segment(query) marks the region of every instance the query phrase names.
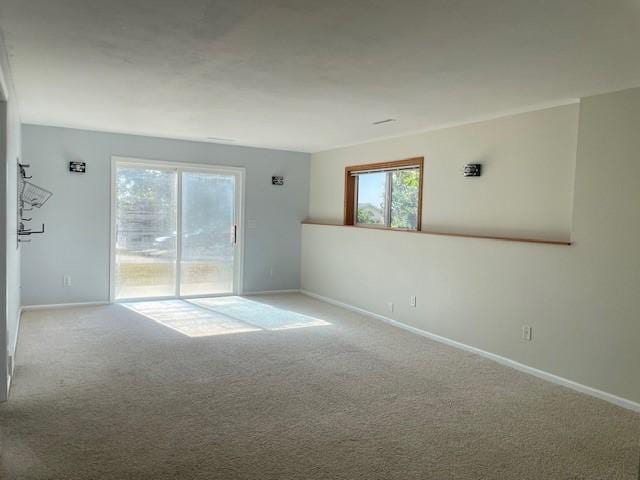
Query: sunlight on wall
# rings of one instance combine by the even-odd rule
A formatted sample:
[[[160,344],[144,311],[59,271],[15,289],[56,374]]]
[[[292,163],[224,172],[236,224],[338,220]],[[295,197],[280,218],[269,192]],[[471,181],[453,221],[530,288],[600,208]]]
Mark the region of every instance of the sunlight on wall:
[[[123,306],[154,321],[189,337],[199,337],[269,330],[273,331],[298,328],[330,325],[329,322],[275,307],[255,301],[248,300],[238,297],[220,297],[218,298],[207,298],[188,301],[180,300],[166,300],[123,303]]]

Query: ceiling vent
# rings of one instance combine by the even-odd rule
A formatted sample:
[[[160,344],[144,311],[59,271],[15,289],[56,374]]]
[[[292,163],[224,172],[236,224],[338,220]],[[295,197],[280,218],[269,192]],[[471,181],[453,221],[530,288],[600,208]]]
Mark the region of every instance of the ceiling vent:
[[[389,118],[385,119],[373,122],[372,125],[379,125],[396,121],[396,119],[392,118]]]

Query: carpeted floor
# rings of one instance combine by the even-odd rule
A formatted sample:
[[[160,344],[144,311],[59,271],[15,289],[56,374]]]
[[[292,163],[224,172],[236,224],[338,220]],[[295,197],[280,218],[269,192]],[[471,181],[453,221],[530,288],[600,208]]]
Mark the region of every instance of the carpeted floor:
[[[297,318],[293,328],[270,328],[278,317],[270,310],[267,324],[238,328],[234,319],[220,328],[202,329],[208,313],[198,318],[194,336],[187,321],[168,326],[121,305],[24,313],[15,380],[10,402],[0,405],[0,479],[154,479],[250,479],[254,480],[323,479],[409,480],[414,479],[637,479],[638,471],[640,415],[378,322],[300,295],[253,297],[251,299],[318,319],[307,324]]]

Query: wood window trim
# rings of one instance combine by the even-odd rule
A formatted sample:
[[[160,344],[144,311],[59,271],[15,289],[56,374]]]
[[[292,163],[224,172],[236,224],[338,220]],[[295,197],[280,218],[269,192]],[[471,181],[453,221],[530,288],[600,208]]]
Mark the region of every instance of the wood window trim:
[[[354,165],[345,167],[344,198],[344,219],[343,224],[347,226],[355,226],[355,221],[356,201],[355,197],[356,185],[356,177],[352,174],[358,172],[376,170],[391,170],[400,168],[415,167],[419,169],[418,202],[416,225],[416,231],[421,231],[422,223],[422,209],[424,166],[424,157],[414,157],[408,159],[393,161]],[[375,227],[391,230],[396,230],[390,227]]]

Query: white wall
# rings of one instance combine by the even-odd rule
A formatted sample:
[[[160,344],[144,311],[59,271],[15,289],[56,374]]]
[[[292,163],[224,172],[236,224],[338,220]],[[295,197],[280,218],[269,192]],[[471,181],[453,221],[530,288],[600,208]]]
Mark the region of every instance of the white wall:
[[[343,180],[344,166],[424,156],[423,230],[551,238],[561,240],[568,239],[571,224],[573,185],[579,104],[572,104],[483,122],[313,154],[310,189],[310,217],[315,220],[336,223],[343,222]],[[479,178],[464,178],[461,173],[465,163],[483,163],[484,175]]]
[[[572,247],[427,235],[334,226],[305,225],[303,229],[302,288],[633,401],[640,402],[640,305],[637,300],[640,285],[640,256],[636,246],[640,237],[640,176],[634,175],[640,161],[640,88],[582,99],[579,110]],[[429,158],[446,159],[457,168],[439,166],[437,179],[431,179],[426,168],[425,225],[437,218],[437,225],[475,232],[475,224],[463,209],[478,210],[480,218],[492,229],[515,232],[532,225],[532,232],[559,235],[566,231],[571,206],[567,204],[574,181],[570,175],[576,152],[571,150],[575,144],[577,106],[568,107],[425,134],[422,138],[408,137],[314,155],[312,159],[311,213],[324,219],[340,219],[342,194],[334,190],[345,164],[424,155],[428,166]],[[458,185],[460,163],[481,157],[490,165],[484,176],[462,193]],[[545,207],[532,214],[534,223],[521,222],[503,204],[519,204],[526,212],[534,212],[534,199],[539,198]],[[528,201],[516,190],[495,184],[495,188],[483,191],[482,182],[496,183],[493,177],[499,175],[530,194]],[[537,155],[524,161],[527,150],[539,142],[538,151],[546,150],[557,166],[546,164],[550,160]],[[446,156],[445,147],[437,143],[437,155],[430,148],[433,138],[446,138],[453,154]],[[521,341],[521,328],[523,324],[533,325],[534,341]],[[482,138],[475,137],[463,157],[458,152],[469,141],[469,131],[482,132]],[[535,170],[537,157],[544,163],[546,177],[526,173]],[[492,152],[503,151],[503,140],[513,147],[498,163]],[[514,176],[499,173],[509,168],[509,161],[517,162],[520,174]],[[435,198],[428,195],[429,183],[442,182]],[[417,295],[417,308],[409,307],[409,295]],[[448,201],[457,207],[448,207],[445,193],[452,183]],[[387,302],[395,302],[395,312],[388,312]],[[530,125],[528,128],[517,128],[510,123]],[[481,207],[491,201],[492,209]],[[547,122],[553,122],[553,128],[547,129]],[[510,132],[505,140],[501,132]]]
[[[45,222],[47,231],[45,235],[32,237],[32,243],[23,246],[22,274],[23,278],[23,304],[30,305],[101,301],[107,300],[109,292],[110,173],[111,155],[147,159],[246,167],[246,187],[245,220],[255,220],[255,228],[245,229],[244,292],[299,288],[300,222],[308,212],[309,154],[146,137],[37,126],[23,125],[23,152],[25,161],[31,164],[35,182],[52,191],[54,195],[42,209],[34,212],[34,223]],[[87,161],[87,174],[73,174],[68,171],[69,160]],[[285,175],[285,187],[271,186],[271,177],[275,174]],[[62,275],[72,276],[72,287],[63,287]]]
[[[0,35],[0,76],[2,85],[0,97],[6,100],[0,108],[0,152],[0,161],[2,165],[0,172],[0,249],[0,270],[2,274],[0,282],[0,343],[2,350],[0,357],[0,402],[7,397],[11,371],[7,375],[8,357],[15,355],[20,317],[20,250],[16,242],[17,219],[17,202],[16,198],[17,180],[17,160],[20,155],[20,122],[16,97],[3,39]]]

